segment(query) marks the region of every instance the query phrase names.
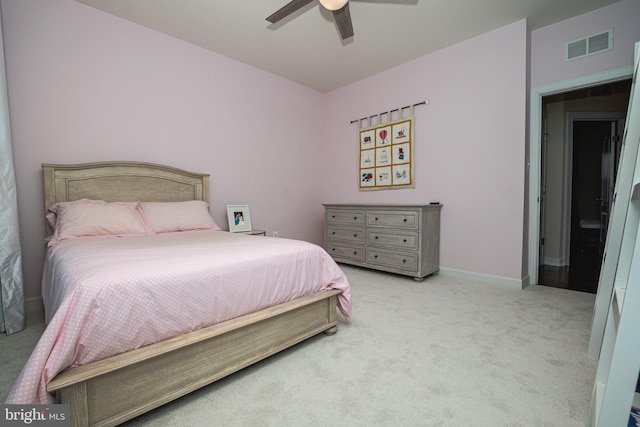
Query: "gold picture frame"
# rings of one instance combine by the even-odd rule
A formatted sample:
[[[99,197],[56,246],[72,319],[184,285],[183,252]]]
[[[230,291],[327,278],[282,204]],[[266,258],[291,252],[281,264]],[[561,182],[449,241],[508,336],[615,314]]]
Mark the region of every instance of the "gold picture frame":
[[[414,188],[414,134],[413,117],[407,117],[392,122],[382,123],[359,130],[359,190],[374,190],[408,188]]]

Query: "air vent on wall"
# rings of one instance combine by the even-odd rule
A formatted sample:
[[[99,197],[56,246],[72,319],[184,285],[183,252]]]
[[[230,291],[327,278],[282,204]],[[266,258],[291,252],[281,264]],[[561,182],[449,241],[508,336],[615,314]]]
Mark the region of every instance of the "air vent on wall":
[[[565,60],[571,60],[611,50],[613,46],[613,29],[570,42],[566,43],[565,48]]]

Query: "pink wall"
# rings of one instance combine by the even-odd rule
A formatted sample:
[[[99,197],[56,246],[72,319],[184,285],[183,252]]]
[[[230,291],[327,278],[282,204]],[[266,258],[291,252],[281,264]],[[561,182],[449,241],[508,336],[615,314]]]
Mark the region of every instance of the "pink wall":
[[[427,203],[437,200],[443,204],[441,223],[441,267],[515,279],[522,278],[524,160],[525,156],[527,26],[523,20],[403,65],[389,71],[328,94],[323,100],[327,129],[324,140],[325,162],[333,165],[324,180],[324,201],[330,203]],[[415,107],[415,189],[358,192],[356,168],[358,164],[357,125],[346,125],[351,120],[419,102],[429,100],[429,105]]]
[[[531,35],[531,87],[536,87],[577,77],[596,73],[633,64],[634,43],[640,40],[640,0],[623,0],[612,5],[533,31]],[[565,43],[606,31],[613,28],[613,50],[570,61],[564,61],[564,49]]]
[[[323,214],[321,192],[312,191],[324,167],[317,161],[322,148],[309,136],[318,134],[321,93],[156,32],[114,17],[71,0],[2,0],[2,11],[8,85],[24,267],[26,298],[38,297],[44,248],[43,197],[41,163],[69,163],[108,160],[133,160],[154,162],[211,174],[212,213],[217,222],[226,229],[226,204],[250,204],[254,228],[279,231],[281,237],[291,237],[321,243]]]

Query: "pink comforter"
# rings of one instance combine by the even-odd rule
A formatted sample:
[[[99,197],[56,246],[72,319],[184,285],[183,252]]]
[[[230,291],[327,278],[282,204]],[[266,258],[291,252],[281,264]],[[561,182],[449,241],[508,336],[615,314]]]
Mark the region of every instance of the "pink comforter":
[[[48,325],[7,399],[7,403],[52,403],[54,397],[46,391],[46,384],[65,368],[78,366],[159,341],[325,289],[342,289],[337,306],[346,319],[350,319],[350,290],[348,281],[342,271],[327,253],[317,245],[295,240],[259,237],[207,230],[134,237],[93,237],[66,241],[48,249],[43,276],[43,296]]]

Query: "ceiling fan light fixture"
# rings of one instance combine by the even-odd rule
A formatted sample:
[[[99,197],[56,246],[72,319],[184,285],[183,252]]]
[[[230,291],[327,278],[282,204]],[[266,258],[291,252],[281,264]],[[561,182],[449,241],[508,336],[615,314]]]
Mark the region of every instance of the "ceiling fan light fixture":
[[[320,4],[326,9],[331,11],[335,11],[340,9],[344,7],[348,0],[319,0]]]

